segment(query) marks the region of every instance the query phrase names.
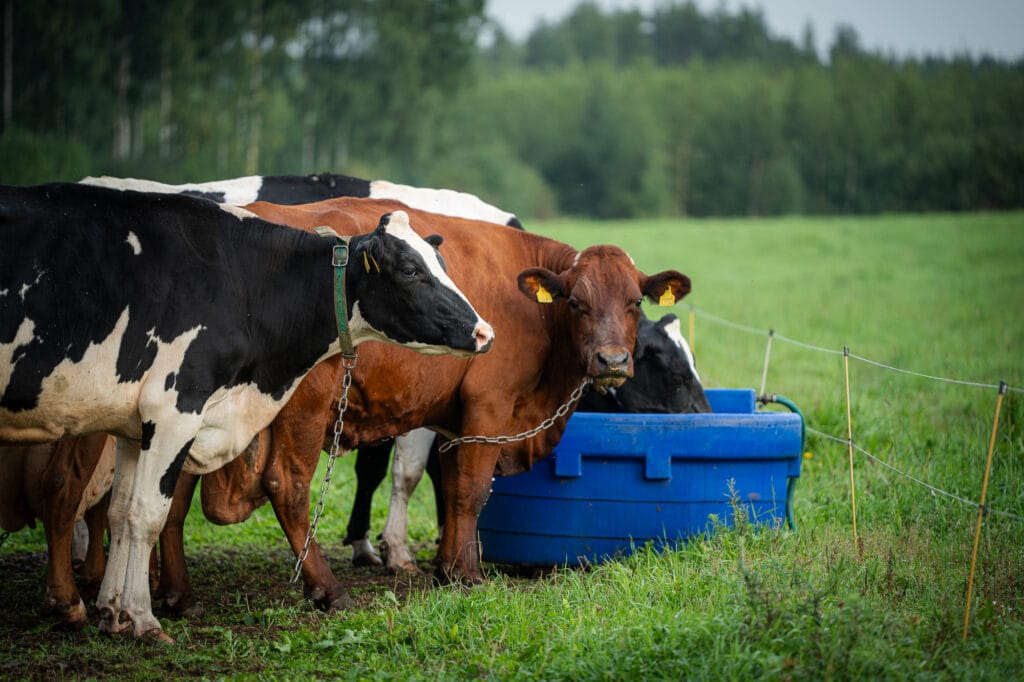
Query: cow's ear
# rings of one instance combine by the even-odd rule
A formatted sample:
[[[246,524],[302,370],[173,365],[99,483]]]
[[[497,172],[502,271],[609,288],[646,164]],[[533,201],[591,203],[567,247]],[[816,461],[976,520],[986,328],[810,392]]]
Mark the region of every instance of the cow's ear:
[[[426,242],[436,249],[438,249],[443,242],[444,238],[440,235],[435,234],[425,237],[424,239]]]
[[[662,306],[671,306],[686,296],[691,290],[691,281],[686,275],[673,270],[668,270],[642,278],[641,287],[644,294]]]
[[[673,313],[667,313],[655,322],[655,327],[663,329],[672,323],[678,321],[679,318]]]
[[[555,273],[543,268],[530,268],[521,272],[518,276],[518,287],[527,297],[542,303],[552,303],[555,297],[565,294],[561,282]]]

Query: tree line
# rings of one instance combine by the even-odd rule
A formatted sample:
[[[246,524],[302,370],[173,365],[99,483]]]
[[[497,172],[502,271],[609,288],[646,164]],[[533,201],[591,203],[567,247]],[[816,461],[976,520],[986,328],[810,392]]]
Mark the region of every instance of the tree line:
[[[823,59],[809,29],[799,44],[773,35],[759,10],[701,12],[692,2],[664,2],[653,11],[609,10],[584,1],[560,22],[539,24],[523,41],[512,40],[487,15],[483,0],[190,0],[27,3],[3,0],[3,98],[0,181],[21,184],[102,174],[129,175],[171,182],[200,181],[245,175],[332,172],[470,191],[523,216],[575,215],[610,218],[656,215],[762,215],[1006,209],[1024,206],[1024,63],[969,56],[901,58],[867,51],[849,27],[839,29]]]

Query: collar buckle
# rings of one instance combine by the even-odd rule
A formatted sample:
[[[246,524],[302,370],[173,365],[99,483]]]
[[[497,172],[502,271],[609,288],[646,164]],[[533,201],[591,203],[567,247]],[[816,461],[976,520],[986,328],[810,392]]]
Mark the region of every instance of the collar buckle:
[[[340,243],[333,246],[332,260],[332,264],[334,268],[347,267],[349,260],[349,248],[347,243]]]

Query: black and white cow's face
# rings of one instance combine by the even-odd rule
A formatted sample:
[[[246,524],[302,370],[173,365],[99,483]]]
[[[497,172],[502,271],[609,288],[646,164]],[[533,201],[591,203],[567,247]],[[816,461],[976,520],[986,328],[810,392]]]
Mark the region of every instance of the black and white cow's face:
[[[695,366],[692,353],[680,330],[680,323],[676,315],[668,314],[655,323],[643,317],[639,326],[635,350],[634,377],[615,390],[614,398],[622,411],[634,413],[694,413],[711,411]]]
[[[482,319],[448,276],[437,248],[441,242],[439,235],[423,240],[411,229],[407,214],[402,210],[382,216],[378,226],[371,234],[351,238],[349,273],[346,281],[354,304],[351,316],[354,329],[365,327],[365,338],[394,342],[427,354],[450,353],[452,348],[464,355],[485,352],[493,343],[493,328]]]

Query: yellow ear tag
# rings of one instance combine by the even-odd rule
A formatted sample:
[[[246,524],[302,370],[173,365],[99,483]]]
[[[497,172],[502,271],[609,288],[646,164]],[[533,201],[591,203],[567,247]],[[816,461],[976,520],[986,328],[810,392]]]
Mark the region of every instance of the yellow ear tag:
[[[363,255],[364,267],[366,272],[368,273],[370,272],[370,268],[369,263],[366,252],[364,251],[362,255]]]
[[[541,303],[552,303],[553,301],[552,295],[541,285],[538,285],[536,296],[537,301]]]
[[[676,300],[672,290],[671,286],[665,288],[665,290],[659,299],[659,306],[671,306],[675,304]]]
[[[381,272],[381,269],[378,263],[373,256],[370,256],[370,259],[374,266],[377,272]],[[364,254],[365,256],[365,251]]]

